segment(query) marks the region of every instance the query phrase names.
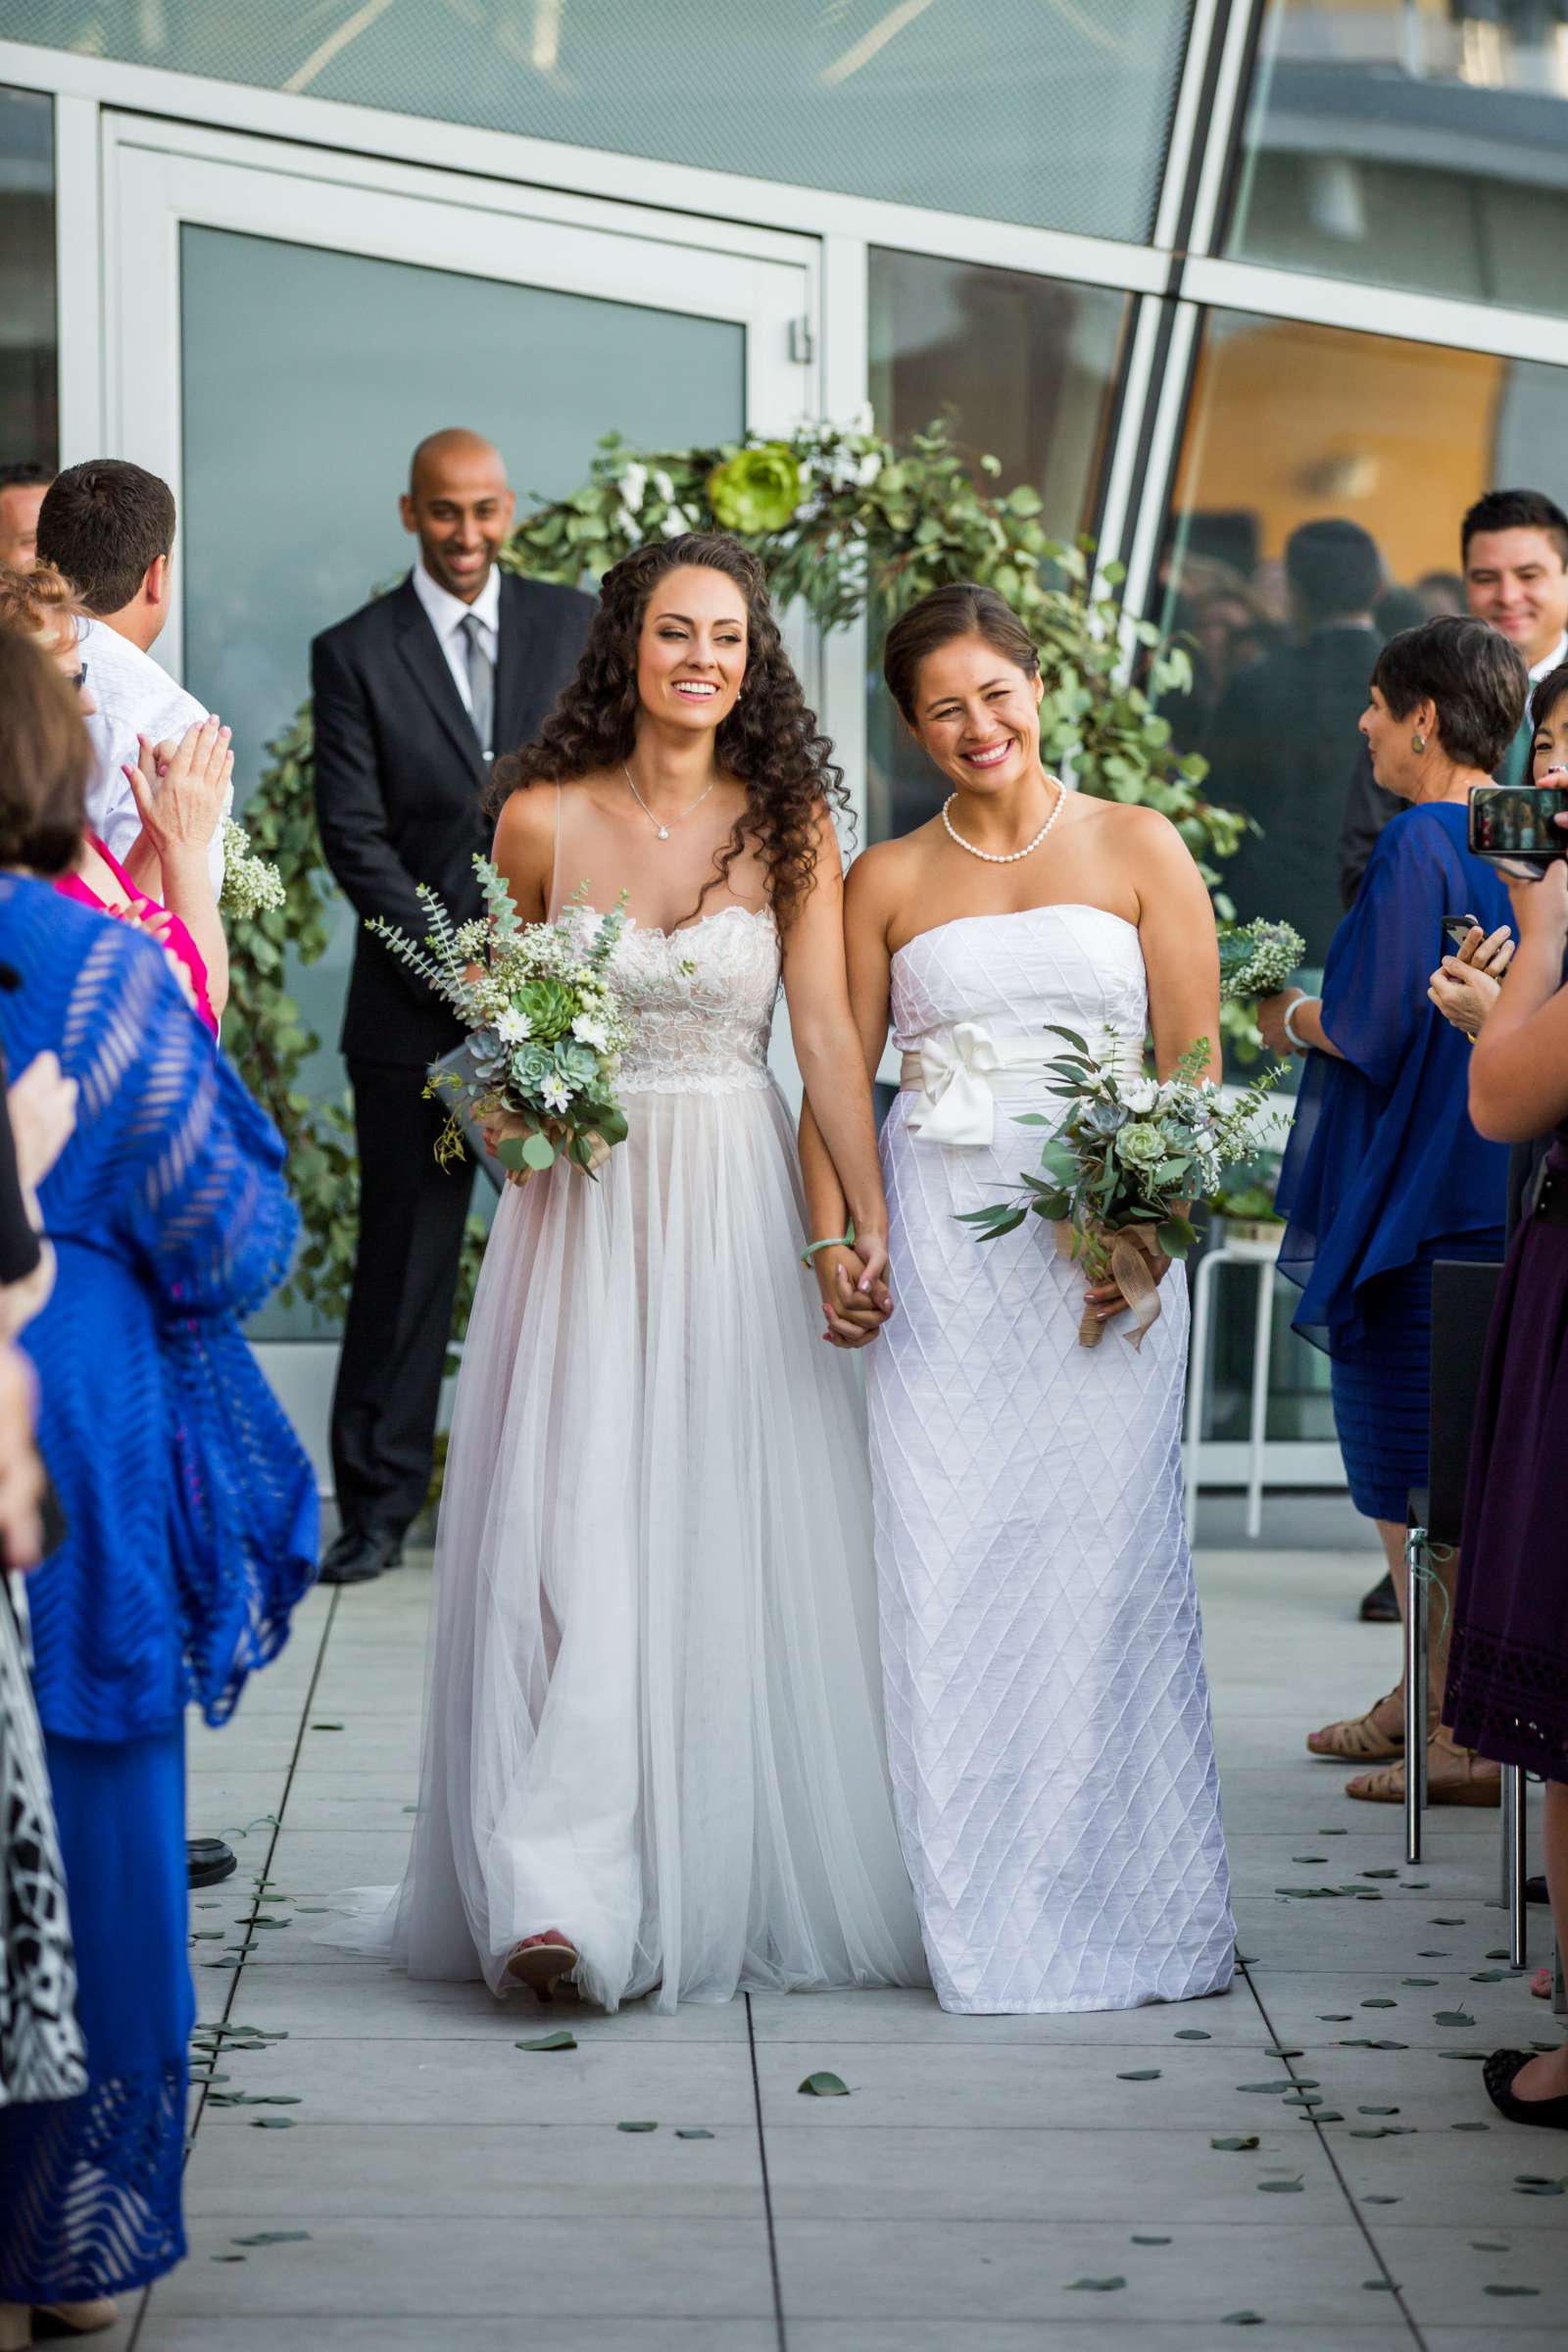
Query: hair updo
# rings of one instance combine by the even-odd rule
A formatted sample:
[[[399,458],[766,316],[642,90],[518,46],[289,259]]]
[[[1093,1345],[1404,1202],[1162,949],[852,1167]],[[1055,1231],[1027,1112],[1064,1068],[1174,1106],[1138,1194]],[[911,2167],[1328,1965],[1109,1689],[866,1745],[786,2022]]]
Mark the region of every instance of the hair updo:
[[[1004,598],[995,590],[969,581],[941,586],[925,595],[895,622],[884,643],[883,673],[886,685],[906,722],[914,726],[919,673],[925,659],[946,645],[966,636],[978,636],[1001,657],[1031,678],[1039,676],[1039,655],[1027,629]]]
[[[645,546],[624,557],[606,575],[578,667],[534,742],[496,764],[489,805],[494,813],[514,791],[542,782],[564,784],[631,760],[640,708],[637,650],[649,602],[659,582],[676,569],[695,565],[719,572],[740,588],[747,611],[747,657],[742,695],[716,731],[713,756],[720,770],[746,787],[747,803],[698,902],[726,881],[733,862],[753,845],[765,871],[770,903],[782,926],[799,910],[813,885],[817,827],[825,806],[848,807],[842,776],[786,653],[760,561],[732,535],[690,533]]]

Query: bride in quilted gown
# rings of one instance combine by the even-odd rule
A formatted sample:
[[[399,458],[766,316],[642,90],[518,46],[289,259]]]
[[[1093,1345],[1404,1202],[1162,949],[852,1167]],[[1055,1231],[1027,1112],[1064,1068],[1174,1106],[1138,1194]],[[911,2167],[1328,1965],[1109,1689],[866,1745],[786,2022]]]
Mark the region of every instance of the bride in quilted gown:
[[[839,859],[824,800],[836,777],[783,652],[756,564],[731,540],[692,538],[639,553],[610,574],[580,669],[505,802],[494,852],[525,917],[553,916],[581,890],[600,912],[627,894],[629,918],[612,964],[635,1033],[618,1084],[631,1131],[593,1182],[564,1165],[503,1191],[465,1348],[436,1549],[436,1606],[418,1814],[410,1868],[378,1934],[414,1976],[483,1976],[496,1991],[569,1975],[594,2002],[728,2000],[738,1988],[923,1983],[919,1934],[896,1830],[882,1734],[864,1415],[849,1361],[826,1347],[801,1250],[805,1237],[795,1139],[765,1057],[782,970],[800,1065],[825,1108],[873,1260],[884,1220],[867,1084],[844,991]]]
[[[1042,1131],[1015,1116],[1056,1108],[1043,1082],[1052,1022],[1077,1030],[1099,1054],[1119,1039],[1139,1063],[1150,1028],[1162,1077],[1198,1037],[1218,1038],[1218,978],[1212,911],[1192,858],[1163,816],[1068,793],[1039,765],[1038,662],[1023,627],[994,593],[954,587],[923,600],[889,635],[888,685],[952,795],[938,818],[858,860],[846,895],[852,999],[872,1068],[892,1024],[904,1080],[882,1133],[896,1313],[889,1323],[840,1286],[833,1326],[845,1344],[867,1343],[887,1727],[899,1816],[935,1989],[949,2011],[1013,2013],[1114,2009],[1221,1991],[1233,1978],[1234,1940],[1197,1596],[1183,1512],[1178,1447],[1189,1324],[1184,1280],[1161,1280],[1161,1316],[1137,1351],[1119,1337],[1115,1284],[1087,1291],[1107,1328],[1092,1351],[1077,1343],[1086,1280],[1041,1221],[982,1245],[959,1215],[1002,1199],[1038,1163]],[[804,1143],[814,1232],[835,1232],[843,1196],[808,1123]]]

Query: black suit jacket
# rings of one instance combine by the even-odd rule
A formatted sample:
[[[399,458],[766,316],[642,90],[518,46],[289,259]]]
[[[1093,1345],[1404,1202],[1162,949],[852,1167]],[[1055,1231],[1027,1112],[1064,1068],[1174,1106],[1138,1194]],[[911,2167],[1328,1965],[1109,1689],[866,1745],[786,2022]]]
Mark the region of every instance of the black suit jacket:
[[[1256,815],[1266,838],[1250,838],[1226,869],[1225,880],[1243,920],[1258,914],[1291,919],[1305,935],[1307,964],[1321,964],[1341,911],[1333,884],[1322,872],[1322,844],[1336,817],[1380,639],[1370,627],[1351,623],[1327,624],[1237,674],[1225,689],[1203,747],[1212,768],[1205,789],[1215,802],[1238,805]]]
[[[489,848],[493,826],[481,808],[488,777],[478,742],[437,637],[409,579],[315,639],[312,651],[315,804],[326,861],[360,918],[381,915],[416,939],[429,927],[415,887],[428,883],[459,924],[479,911],[482,902],[471,859]],[[575,669],[593,610],[592,600],[574,591],[504,574],[501,579],[494,741],[498,753],[514,751],[532,739]],[[366,1061],[421,1068],[460,1042],[461,1026],[433,992],[362,927],[358,932],[341,1037],[344,1054]]]

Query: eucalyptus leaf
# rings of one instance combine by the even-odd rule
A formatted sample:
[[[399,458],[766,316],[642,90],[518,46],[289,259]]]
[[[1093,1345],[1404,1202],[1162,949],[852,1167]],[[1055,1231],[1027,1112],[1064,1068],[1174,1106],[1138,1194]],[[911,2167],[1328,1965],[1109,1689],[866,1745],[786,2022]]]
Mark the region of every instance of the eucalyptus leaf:
[[[517,2049],[530,2052],[553,2052],[574,2049],[578,2046],[574,2035],[569,2031],[560,2030],[540,2037],[518,2040],[514,2044]]]
[[[1462,2010],[1449,2010],[1442,2012],[1434,2013],[1434,2022],[1450,2027],[1470,2027],[1476,2023],[1474,2016]]]
[[[1224,2315],[1220,2324],[1240,2326],[1265,2325],[1263,2315],[1250,2309],[1235,2312]]]
[[[1210,2149],[1225,2152],[1246,2152],[1256,2150],[1261,2143],[1257,2134],[1210,2137]]]
[[[282,2130],[293,2128],[294,2119],[286,2117],[270,2116],[252,2119],[251,2129]]]
[[[1136,2245],[1152,2247],[1168,2245],[1173,2242],[1169,2235],[1132,2233],[1131,2242]]]
[[[311,2232],[304,2230],[265,2230],[246,2236],[233,2238],[230,2242],[236,2246],[251,2248],[279,2244],[310,2241]]]
[[[1103,2278],[1082,2278],[1071,2282],[1065,2291],[1079,2291],[1107,2292],[1125,2289],[1127,2282],[1125,2277],[1117,2275]]]
[[[656,2132],[659,2128],[657,2121],[620,2121],[615,2128],[618,2132],[632,2134],[644,2134]]]
[[[1501,2298],[1533,2297],[1538,2296],[1541,2290],[1533,2286],[1520,2284],[1493,2282],[1485,2285],[1483,2290],[1488,2296]]]
[[[714,2136],[713,2132],[701,2128],[684,2128],[676,2130],[674,2136],[682,2140],[711,2140]]]
[[[817,2097],[839,2097],[851,2095],[847,2085],[837,2074],[823,2071],[810,2074],[799,2085],[800,2094]]]
[[[1303,2191],[1303,2181],[1298,2178],[1280,2180],[1263,2180],[1254,2184],[1259,2193],[1294,2193]]]
[[[1117,2077],[1119,2081],[1138,2082],[1149,2082],[1160,2079],[1161,2069],[1144,2069],[1117,2073]]]

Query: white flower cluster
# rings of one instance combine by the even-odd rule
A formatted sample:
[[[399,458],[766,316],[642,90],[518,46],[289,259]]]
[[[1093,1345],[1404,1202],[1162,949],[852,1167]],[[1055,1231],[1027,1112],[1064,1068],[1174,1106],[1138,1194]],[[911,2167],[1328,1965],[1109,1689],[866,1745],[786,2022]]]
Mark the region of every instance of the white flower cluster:
[[[224,820],[222,831],[223,879],[219,901],[220,913],[247,921],[263,910],[283,908],[286,901],[285,887],[276,865],[255,854],[247,831],[230,817]]]

